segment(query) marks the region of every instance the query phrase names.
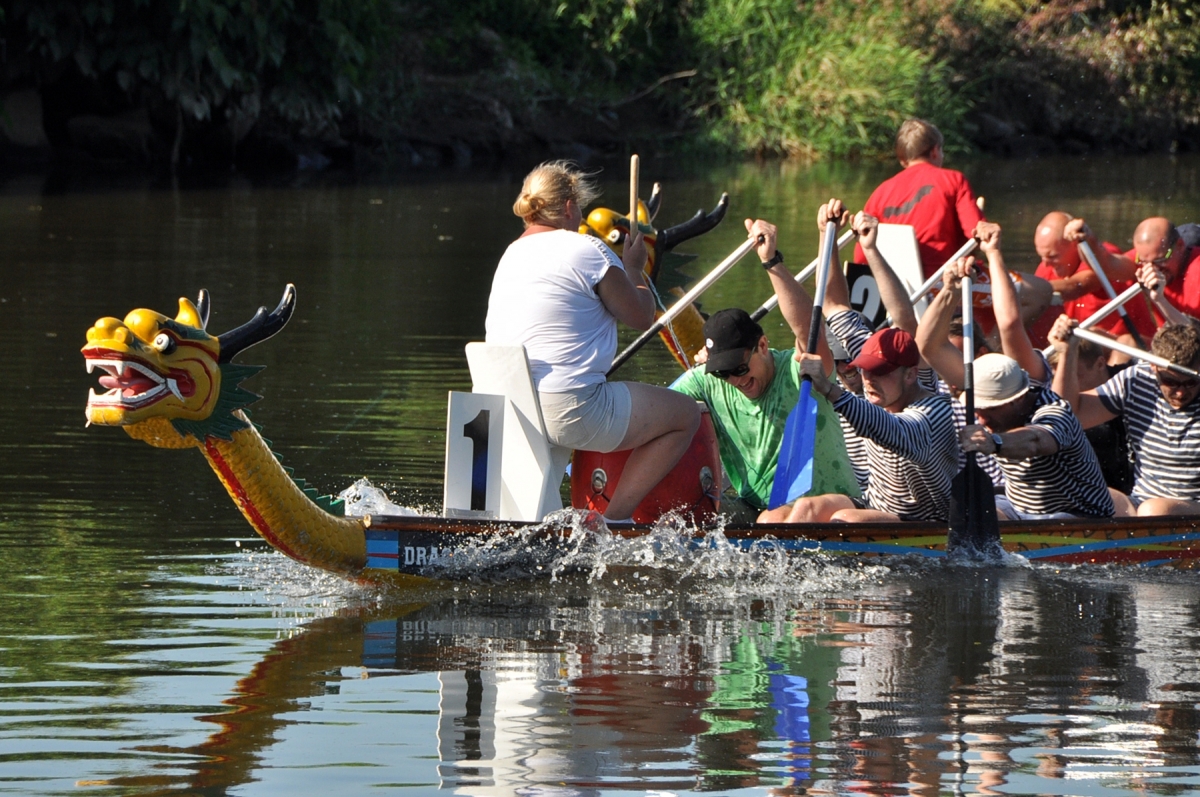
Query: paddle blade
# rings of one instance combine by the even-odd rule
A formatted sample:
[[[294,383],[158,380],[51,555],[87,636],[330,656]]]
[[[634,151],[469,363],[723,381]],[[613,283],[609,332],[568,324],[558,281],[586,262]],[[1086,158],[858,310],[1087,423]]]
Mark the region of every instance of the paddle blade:
[[[811,490],[813,479],[813,464],[817,418],[817,400],[811,393],[811,382],[806,378],[800,385],[799,399],[787,418],[770,499],[771,510],[792,501]]]
[[[975,452],[967,454],[966,465],[953,479],[951,493],[949,527],[947,538],[947,556],[975,561],[999,560],[1003,556],[996,510],[994,489],[990,477],[977,464]]]

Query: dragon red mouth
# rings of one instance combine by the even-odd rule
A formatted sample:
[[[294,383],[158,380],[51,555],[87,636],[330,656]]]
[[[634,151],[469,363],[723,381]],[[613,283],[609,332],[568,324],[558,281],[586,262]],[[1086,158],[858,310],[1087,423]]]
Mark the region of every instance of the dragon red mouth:
[[[94,389],[89,391],[88,407],[117,406],[129,409],[139,408],[171,396],[183,401],[194,392],[194,384],[186,372],[174,372],[169,376],[163,376],[138,361],[121,357],[86,356],[87,373],[91,373],[98,368],[105,372],[99,379],[99,385],[107,390],[103,393],[96,393]]]

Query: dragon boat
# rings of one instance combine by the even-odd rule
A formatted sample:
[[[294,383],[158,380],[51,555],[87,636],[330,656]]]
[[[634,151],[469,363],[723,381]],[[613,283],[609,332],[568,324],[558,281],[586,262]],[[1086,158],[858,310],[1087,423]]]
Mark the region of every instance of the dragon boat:
[[[274,311],[261,308],[249,322],[217,336],[206,331],[211,299],[203,289],[195,302],[181,297],[175,318],[147,309],[134,309],[123,318],[104,317],[90,327],[82,352],[89,374],[99,370],[102,392],[90,391],[86,412],[89,424],[119,426],[130,436],[164,449],[199,448],[247,521],[268,544],[296,561],[362,582],[421,589],[448,578],[471,576],[470,551],[510,541],[523,549],[566,547],[594,532],[630,539],[663,532],[664,526],[653,521],[666,510],[682,506],[684,521],[668,524],[677,538],[692,547],[772,548],[799,555],[947,557],[948,527],[934,523],[768,524],[723,522],[715,487],[720,469],[711,424],[703,424],[691,451],[634,515],[635,524],[607,529],[590,510],[619,477],[621,453],[577,463],[572,473],[572,503],[579,511],[561,511],[560,490],[566,463],[547,445],[524,352],[467,345],[475,393],[450,393],[443,515],[345,516],[343,502],[318,493],[284,467],[246,414],[245,407],[259,398],[240,384],[262,368],[232,362],[240,352],[281,332],[296,307],[296,289],[289,284]],[[1187,564],[1200,557],[1200,516],[1000,523],[1002,548],[1037,562],[1154,565]],[[715,210],[657,234],[649,269],[660,269],[672,245],[714,227],[724,212],[725,197]],[[591,231],[616,244],[627,232],[631,221],[602,208],[589,216]],[[682,363],[698,348],[699,312],[671,332],[669,344]],[[653,198],[639,209],[639,221],[652,236]]]

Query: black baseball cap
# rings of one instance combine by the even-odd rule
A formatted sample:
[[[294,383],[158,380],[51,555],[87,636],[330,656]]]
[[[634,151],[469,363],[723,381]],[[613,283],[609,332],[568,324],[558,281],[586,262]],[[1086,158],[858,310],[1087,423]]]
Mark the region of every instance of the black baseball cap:
[[[735,370],[745,362],[745,352],[756,347],[763,334],[761,326],[744,311],[736,307],[717,311],[707,319],[703,327],[707,357],[705,373]]]

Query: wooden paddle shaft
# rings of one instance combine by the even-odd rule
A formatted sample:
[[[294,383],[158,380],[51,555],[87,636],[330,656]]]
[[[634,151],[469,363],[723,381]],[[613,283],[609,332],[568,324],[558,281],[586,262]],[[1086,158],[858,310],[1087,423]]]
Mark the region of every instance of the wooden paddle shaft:
[[[662,330],[714,283],[760,243],[760,238],[752,238],[747,240],[688,291],[657,319],[654,324],[641,335],[615,358],[605,376],[610,376],[647,342]]]
[[[773,295],[751,314],[752,321],[759,321],[779,304],[779,299],[777,295]],[[795,276],[795,281],[801,283],[809,279],[815,271],[820,260],[819,255]],[[851,229],[842,234],[837,241],[837,250],[839,250],[855,237],[856,233]]]
[[[638,223],[638,205],[639,183],[640,160],[638,154],[632,154],[630,160],[630,212],[629,216],[631,232]]]
[[[1091,341],[1099,345],[1145,361],[1161,368],[1165,368],[1194,378],[1200,378],[1200,373],[1188,367],[1174,363],[1164,358],[1131,346],[1121,343],[1106,336],[1077,327],[1072,333],[1083,340]]]

